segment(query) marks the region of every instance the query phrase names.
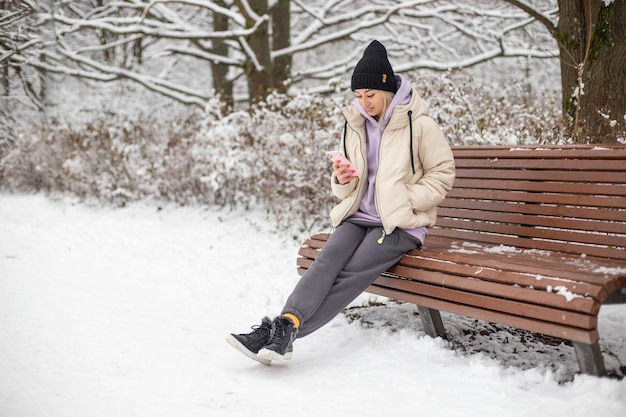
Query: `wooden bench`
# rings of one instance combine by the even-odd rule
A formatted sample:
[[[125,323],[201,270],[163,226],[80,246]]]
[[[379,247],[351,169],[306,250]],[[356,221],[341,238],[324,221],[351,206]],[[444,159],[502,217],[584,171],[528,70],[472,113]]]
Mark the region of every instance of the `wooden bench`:
[[[454,188],[439,206],[437,225],[431,229],[423,247],[408,253],[400,262],[380,276],[366,291],[371,293],[416,304],[425,330],[429,335],[445,337],[445,330],[440,315],[440,310],[556,337],[572,341],[582,373],[604,375],[605,369],[599,345],[598,314],[603,303],[612,301],[626,303],[626,145],[609,146],[477,147],[453,147],[457,170]],[[313,235],[303,243],[297,261],[298,271],[302,275],[325,244],[328,234]]]

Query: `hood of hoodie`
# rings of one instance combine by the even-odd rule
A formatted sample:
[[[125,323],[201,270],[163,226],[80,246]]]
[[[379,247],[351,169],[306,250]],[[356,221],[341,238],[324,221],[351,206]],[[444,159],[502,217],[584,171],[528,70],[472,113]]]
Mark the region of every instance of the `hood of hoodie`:
[[[410,83],[405,80],[403,76],[396,74],[396,80],[398,84],[398,89],[388,107],[379,128],[384,129],[387,125],[395,107],[399,105],[406,105],[410,103],[412,95],[412,87]],[[365,119],[367,124],[371,124],[379,126],[379,122],[367,113],[358,102],[358,99],[354,99],[354,106]]]
[[[396,78],[398,82],[398,90],[389,106],[380,126],[383,130],[387,127],[394,129],[400,128],[407,123],[406,116],[407,112],[411,109],[413,121],[423,115],[429,116],[428,109],[420,96],[410,83],[402,75],[396,74]],[[355,99],[353,105],[344,108],[344,114],[349,122],[350,122],[356,127],[361,127],[367,124],[372,124],[378,126],[378,122],[372,117],[358,104],[358,100]]]

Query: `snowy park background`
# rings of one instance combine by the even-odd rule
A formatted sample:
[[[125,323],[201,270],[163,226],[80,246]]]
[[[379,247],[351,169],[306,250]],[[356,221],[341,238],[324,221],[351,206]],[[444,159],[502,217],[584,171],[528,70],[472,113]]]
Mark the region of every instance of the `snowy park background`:
[[[278,412],[301,417],[326,415],[351,416],[423,415],[453,417],[524,416],[576,417],[583,416],[623,417],[626,412],[626,380],[612,377],[599,378],[577,374],[577,363],[571,346],[460,317],[443,314],[451,341],[430,338],[424,334],[413,306],[392,304],[358,308],[371,303],[373,296],[365,294],[354,302],[352,308],[312,335],[295,343],[293,360],[268,367],[247,359],[223,340],[228,332],[244,332],[264,315],[276,315],[297,279],[295,260],[298,244],[277,234],[262,212],[137,203],[117,210],[64,198],[56,201],[43,196],[2,193],[0,201],[0,417],[123,417],[272,415]],[[626,309],[624,305],[603,306],[599,321],[602,352],[610,372],[620,374],[626,361]],[[352,322],[346,317],[358,314],[362,319]]]
[[[405,32],[389,26],[367,27],[362,19],[345,20],[365,28],[342,41],[303,51],[293,63],[299,76],[311,70],[320,80],[294,79],[289,96],[274,93],[252,110],[246,107],[244,77],[235,80],[236,110],[227,113],[213,92],[207,48],[195,50],[187,43],[144,42],[141,54],[122,29],[138,30],[134,22],[106,9],[100,19],[76,19],[84,10],[89,17],[90,2],[26,2],[21,4],[57,6],[57,17],[33,18],[31,28],[16,20],[11,30],[23,48],[13,48],[22,77],[5,86],[0,107],[0,417],[171,417],[273,415],[278,412],[297,417],[328,416],[528,417],[626,416],[626,305],[603,305],[599,320],[600,344],[609,375],[603,379],[579,374],[573,347],[559,340],[442,312],[449,340],[426,337],[414,307],[364,293],[341,315],[313,335],[297,341],[293,360],[268,367],[255,363],[229,347],[224,339],[229,332],[246,332],[265,315],[276,315],[298,279],[295,261],[299,245],[308,233],[326,230],[332,197],[328,191],[328,163],[323,151],[336,148],[343,123],[339,109],[350,102],[349,70],[374,35],[388,45],[392,65],[416,86],[452,145],[566,143],[560,123],[560,75],[555,40],[519,10],[506,9],[504,2],[452,2],[445,7],[422,6],[421,15],[431,17]],[[190,34],[210,32],[207,11],[192,4],[217,2],[151,2],[151,8],[174,22],[155,21],[164,32],[173,27]],[[291,43],[297,46],[341,32],[332,23],[312,33],[319,20],[302,12]],[[96,62],[103,38],[91,23],[111,29],[114,61]],[[314,2],[344,16],[347,3],[375,9],[383,3],[329,1]],[[556,19],[555,0],[532,0],[551,19]],[[500,54],[505,55],[459,71],[446,68]],[[239,50],[230,74],[243,71],[246,54]],[[54,43],[56,31],[63,31],[67,42]],[[176,55],[163,52],[178,45]],[[113,7],[131,2],[108,2]]]

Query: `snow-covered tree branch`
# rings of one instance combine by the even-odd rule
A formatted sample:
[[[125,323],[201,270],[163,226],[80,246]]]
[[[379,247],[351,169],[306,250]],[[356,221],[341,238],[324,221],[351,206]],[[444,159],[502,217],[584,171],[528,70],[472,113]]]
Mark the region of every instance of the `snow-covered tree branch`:
[[[624,31],[624,2],[586,0],[574,3],[563,0],[508,0],[501,2],[486,0],[467,2],[456,0],[306,0],[98,0],[58,1],[8,0],[0,13],[0,68],[5,96],[14,86],[21,85],[35,103],[45,95],[46,75],[52,73],[106,82],[125,80],[181,102],[204,107],[211,96],[219,95],[228,108],[236,101],[252,103],[262,100],[271,92],[329,92],[345,87],[349,72],[366,43],[375,37],[385,43],[394,66],[400,73],[421,70],[445,71],[475,66],[498,58],[561,59],[564,113],[575,120],[576,130],[588,123],[593,127],[624,125],[624,94],[610,94],[624,89],[624,76],[615,78],[610,74],[624,74],[624,40],[613,35]]]
[[[233,83],[238,80],[247,80],[242,91],[266,93],[285,84],[294,89],[307,88],[314,91],[328,91],[336,87],[334,80],[348,71],[365,42],[376,36],[388,45],[390,55],[400,71],[424,69],[445,70],[475,65],[497,57],[519,57],[552,58],[558,53],[549,36],[528,35],[537,18],[550,20],[554,15],[554,5],[537,9],[536,19],[514,7],[487,1],[464,4],[450,0],[383,0],[378,2],[329,0],[278,2],[265,0],[212,1],[192,0],[175,1],[157,0],[100,1],[97,7],[87,0],[36,4],[28,0],[17,2],[20,6],[3,14],[0,23],[14,31],[3,40],[0,61],[3,65],[35,68],[55,73],[106,81],[124,78],[185,103],[202,104],[215,92],[228,97],[234,97]],[[288,4],[291,38],[278,49],[272,47],[272,32],[266,25]],[[17,29],[16,20],[24,20],[27,15],[26,35]],[[289,70],[274,67],[280,58],[288,58]],[[254,77],[254,73],[283,74],[278,77]],[[269,55],[261,54],[262,45],[269,47]],[[331,50],[345,50],[345,54],[327,54]]]

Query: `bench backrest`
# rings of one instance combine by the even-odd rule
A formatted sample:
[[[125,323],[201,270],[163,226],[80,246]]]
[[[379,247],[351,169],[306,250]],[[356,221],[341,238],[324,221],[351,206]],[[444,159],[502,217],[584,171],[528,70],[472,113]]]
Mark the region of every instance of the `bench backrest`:
[[[582,146],[505,147],[488,147],[478,146],[453,148],[457,171],[454,188],[439,206],[437,224],[430,235],[458,239],[459,243],[476,242],[540,250],[552,250],[618,259],[626,259],[626,146]]]

